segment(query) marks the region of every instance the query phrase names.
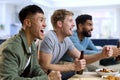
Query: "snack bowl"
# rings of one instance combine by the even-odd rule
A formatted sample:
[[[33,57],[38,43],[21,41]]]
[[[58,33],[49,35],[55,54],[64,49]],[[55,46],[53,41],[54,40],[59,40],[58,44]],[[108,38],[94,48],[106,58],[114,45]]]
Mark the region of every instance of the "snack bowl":
[[[119,73],[119,71],[117,71],[110,69],[100,68],[102,69],[96,69],[96,73],[101,76],[107,76],[110,75],[108,76],[113,76]]]

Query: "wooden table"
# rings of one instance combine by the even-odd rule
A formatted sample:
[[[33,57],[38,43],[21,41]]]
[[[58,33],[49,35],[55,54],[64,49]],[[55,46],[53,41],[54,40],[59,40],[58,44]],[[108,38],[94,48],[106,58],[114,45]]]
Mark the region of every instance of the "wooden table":
[[[100,76],[95,72],[84,72],[82,73],[84,74],[80,75],[77,74],[68,79],[69,80],[104,80],[106,79],[102,79],[101,76]]]

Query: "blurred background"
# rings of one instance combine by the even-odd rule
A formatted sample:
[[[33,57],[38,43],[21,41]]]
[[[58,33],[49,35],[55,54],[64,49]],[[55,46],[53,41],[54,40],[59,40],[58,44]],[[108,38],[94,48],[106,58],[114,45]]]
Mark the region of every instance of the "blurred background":
[[[97,39],[119,39],[120,37],[120,0],[0,0],[0,35],[0,39],[6,39],[18,33],[21,27],[21,23],[19,22],[18,15],[19,11],[25,6],[29,5],[30,4],[35,4],[41,7],[45,12],[47,26],[45,30],[46,31],[53,29],[51,24],[50,19],[51,16],[54,11],[54,10],[59,9],[67,9],[74,12],[74,20],[78,15],[85,14],[89,14],[93,16],[94,29],[92,33],[92,38]]]

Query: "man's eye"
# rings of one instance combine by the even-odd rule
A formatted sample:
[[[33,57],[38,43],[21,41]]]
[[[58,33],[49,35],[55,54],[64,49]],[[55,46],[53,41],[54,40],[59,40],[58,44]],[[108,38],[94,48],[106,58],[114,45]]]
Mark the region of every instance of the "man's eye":
[[[45,22],[45,19],[41,19],[40,22]]]
[[[69,20],[69,22],[72,22],[74,20]]]
[[[92,26],[92,24],[89,25]]]
[[[90,26],[92,26],[92,24],[87,24]]]
[[[40,20],[41,23],[43,20]]]

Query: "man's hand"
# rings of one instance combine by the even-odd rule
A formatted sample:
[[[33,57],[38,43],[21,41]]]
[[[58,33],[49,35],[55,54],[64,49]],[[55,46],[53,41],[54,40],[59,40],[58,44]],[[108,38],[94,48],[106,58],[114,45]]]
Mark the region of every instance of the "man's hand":
[[[115,57],[119,55],[120,55],[120,48],[117,48],[117,46],[112,46],[113,52],[113,57]]]
[[[51,71],[48,75],[48,80],[62,80],[61,77],[61,73],[58,71]]]
[[[80,59],[75,59],[74,63],[74,67],[75,71],[79,71],[83,69],[85,69],[86,65],[86,61],[87,60],[83,59],[78,60]]]
[[[106,58],[114,56],[113,55],[113,50],[111,46],[107,46],[103,47],[103,49],[101,55],[102,53],[102,58]]]

